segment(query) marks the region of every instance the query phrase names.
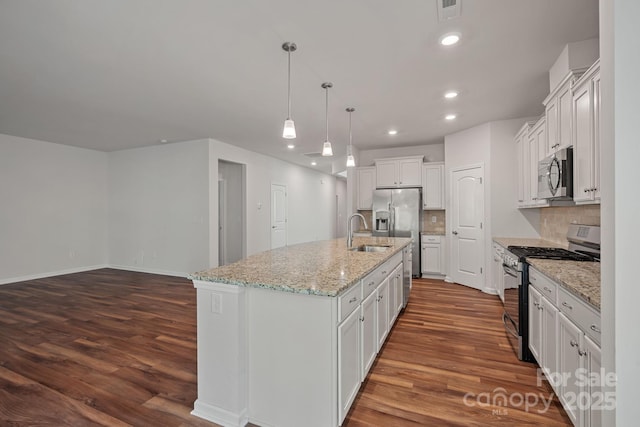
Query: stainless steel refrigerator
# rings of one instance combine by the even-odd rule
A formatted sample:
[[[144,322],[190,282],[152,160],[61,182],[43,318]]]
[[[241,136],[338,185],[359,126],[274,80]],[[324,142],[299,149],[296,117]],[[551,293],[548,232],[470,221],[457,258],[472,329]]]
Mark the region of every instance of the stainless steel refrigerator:
[[[421,277],[419,236],[423,213],[420,188],[407,188],[405,189],[385,189],[373,191],[372,228],[372,236],[401,237],[412,237],[412,276]]]

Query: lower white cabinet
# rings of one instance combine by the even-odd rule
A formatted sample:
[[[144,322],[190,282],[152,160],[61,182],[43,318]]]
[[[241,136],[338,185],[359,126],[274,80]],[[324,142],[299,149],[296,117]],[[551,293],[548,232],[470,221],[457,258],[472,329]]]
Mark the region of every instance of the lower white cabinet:
[[[377,320],[378,307],[377,292],[373,292],[363,300],[361,308],[361,320],[362,364],[361,381],[364,381],[376,357],[378,349]]]
[[[389,279],[387,278],[379,285],[377,292],[377,302],[378,306],[377,313],[377,335],[378,339],[377,350],[381,348],[385,340],[389,330]]]
[[[504,248],[500,245],[494,242],[493,246],[494,252],[494,257],[492,267],[493,284],[496,291],[502,302],[504,302],[504,285],[503,262],[503,258]]]
[[[598,380],[594,383],[591,379],[602,380],[601,363],[601,351],[599,346],[600,330],[600,316],[594,309],[536,270],[530,267],[529,308],[529,346],[544,374],[550,382],[566,412],[574,425],[578,427],[593,427],[601,425],[602,408],[611,407],[614,403],[601,394],[602,389]]]
[[[338,367],[339,417],[340,423],[343,421],[350,407],[358,392],[361,382],[361,345],[360,341],[361,327],[361,313],[360,309],[355,309],[338,327],[338,348],[339,360]]]
[[[444,243],[441,236],[431,235],[422,235],[421,240],[421,269],[423,275],[441,275],[445,274],[444,267],[445,264],[444,259]]]

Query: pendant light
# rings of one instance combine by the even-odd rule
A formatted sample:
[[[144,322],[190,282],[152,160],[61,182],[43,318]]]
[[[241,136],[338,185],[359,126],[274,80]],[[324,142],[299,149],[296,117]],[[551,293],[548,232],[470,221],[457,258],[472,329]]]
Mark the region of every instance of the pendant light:
[[[288,139],[295,139],[296,137],[295,125],[293,120],[291,118],[291,78],[290,80],[291,72],[291,63],[290,59],[292,51],[293,53],[297,48],[296,44],[292,42],[286,42],[282,45],[282,49],[288,53],[288,110],[287,117],[284,123],[283,134],[283,138]]]
[[[355,161],[354,157],[352,153],[352,121],[351,117],[352,115],[351,113],[356,110],[352,107],[348,107],[346,110],[349,114],[349,144],[347,148],[347,156],[346,167],[355,167]]]
[[[325,141],[323,145],[322,156],[333,156],[333,153],[331,144],[329,141],[329,130],[328,107],[328,96],[329,88],[332,88],[333,84],[329,82],[326,82],[321,85],[322,88],[326,90],[326,137]]]

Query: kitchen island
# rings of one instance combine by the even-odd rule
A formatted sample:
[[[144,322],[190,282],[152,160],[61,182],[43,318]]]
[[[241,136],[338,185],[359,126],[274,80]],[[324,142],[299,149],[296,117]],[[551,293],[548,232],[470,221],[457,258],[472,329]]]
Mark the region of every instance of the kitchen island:
[[[402,306],[402,251],[411,244],[411,239],[362,237],[354,239],[354,247],[369,245],[370,252],[348,250],[344,239],[306,243],[259,253],[236,263],[190,275],[197,290],[198,364],[198,398],[195,403],[193,414],[225,426],[242,426],[249,422],[264,426],[336,426],[340,425]]]

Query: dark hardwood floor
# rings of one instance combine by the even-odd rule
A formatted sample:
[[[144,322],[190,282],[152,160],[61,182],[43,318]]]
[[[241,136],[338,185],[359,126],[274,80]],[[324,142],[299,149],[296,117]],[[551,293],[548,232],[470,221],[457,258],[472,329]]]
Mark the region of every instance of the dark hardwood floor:
[[[0,425],[23,426],[43,425],[68,426],[209,426],[214,425],[189,414],[196,396],[196,292],[189,280],[170,277],[106,269],[0,286]],[[477,425],[571,425],[556,399],[547,412],[540,414],[542,403],[526,411],[516,396],[551,395],[549,386],[536,387],[536,366],[516,361],[502,329],[498,298],[465,287],[427,280],[415,280],[409,306],[399,318],[345,422],[346,426]],[[514,396],[510,406],[484,406],[483,393],[493,396],[500,393],[499,386],[507,398]]]

